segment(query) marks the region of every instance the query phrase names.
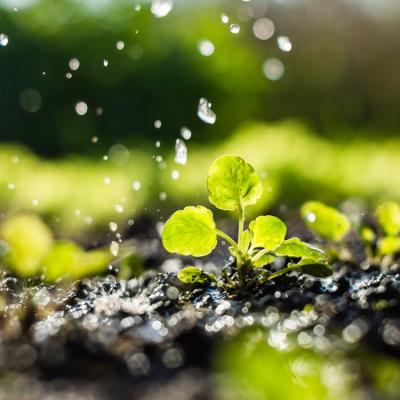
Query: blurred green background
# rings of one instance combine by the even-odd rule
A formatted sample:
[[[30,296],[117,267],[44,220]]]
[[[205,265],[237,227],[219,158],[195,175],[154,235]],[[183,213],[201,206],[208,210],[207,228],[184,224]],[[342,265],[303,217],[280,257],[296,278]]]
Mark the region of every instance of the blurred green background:
[[[400,199],[400,140],[398,136],[400,121],[400,52],[400,5],[397,1],[291,0],[212,1],[160,0],[171,12],[158,18],[155,1],[119,0],[2,0],[0,8],[0,208],[3,216],[16,211],[32,210],[44,217],[59,236],[80,237],[107,229],[110,221],[119,222],[119,230],[124,231],[140,216],[147,214],[155,221],[165,218],[172,210],[189,203],[206,203],[206,171],[213,158],[225,153],[241,154],[265,177],[264,209],[284,205],[295,208],[306,199],[319,199],[335,205],[350,197],[361,198],[366,205],[388,198]],[[184,126],[190,129],[193,137],[185,141],[188,151],[188,162],[181,166],[174,161],[175,142]],[[216,124],[206,124],[196,116],[200,97],[208,98],[217,116]],[[240,26],[238,34],[232,24]],[[154,126],[159,119],[161,127]]]

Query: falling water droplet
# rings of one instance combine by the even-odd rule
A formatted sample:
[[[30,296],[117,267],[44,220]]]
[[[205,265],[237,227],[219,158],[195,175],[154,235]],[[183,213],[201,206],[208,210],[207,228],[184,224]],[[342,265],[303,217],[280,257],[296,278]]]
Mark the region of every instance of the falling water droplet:
[[[123,213],[124,211],[124,207],[120,204],[116,204],[114,207],[117,213]]]
[[[180,131],[181,135],[183,139],[188,140],[191,138],[192,134],[192,133],[189,128],[185,127],[182,127]]]
[[[161,145],[161,142],[160,141],[156,141],[155,144],[155,145],[158,149]]]
[[[69,64],[68,64],[70,69],[73,71],[74,71],[78,70],[80,65],[80,61],[76,58],[73,58],[69,60]]]
[[[83,101],[78,101],[75,106],[75,110],[78,115],[82,116],[86,114],[88,110],[88,108],[87,104]]]
[[[215,47],[213,43],[211,41],[207,40],[203,40],[198,43],[198,49],[201,55],[206,56],[206,57],[210,56],[214,53],[215,49]]]
[[[161,192],[159,195],[159,197],[161,201],[165,201],[167,198],[167,194],[165,192]]]
[[[119,246],[118,242],[114,241],[112,241],[110,245],[110,252],[114,257],[118,256],[119,250]]]
[[[178,138],[176,141],[175,148],[175,162],[182,165],[186,164],[187,160],[187,148],[185,142],[181,139]]]
[[[103,60],[103,65],[104,67],[108,67],[109,61],[106,59]]]
[[[284,66],[282,62],[278,59],[274,58],[269,58],[271,59],[267,59],[263,65],[263,69],[264,75],[270,80],[274,80],[272,81],[278,80],[283,76],[284,72]]]
[[[229,22],[229,18],[226,14],[222,14],[221,17],[221,19],[222,23],[227,24]]]
[[[156,120],[154,123],[154,127],[157,129],[161,128],[162,124],[163,123],[159,120]]]
[[[141,185],[140,181],[137,180],[133,182],[132,185],[133,190],[138,191],[140,190],[141,186]]]
[[[125,45],[124,41],[121,40],[116,43],[116,47],[119,51],[120,50],[124,49]]]
[[[8,45],[9,39],[7,35],[3,33],[1,33],[0,36],[0,46],[4,47]]]
[[[173,170],[171,173],[171,178],[174,180],[178,180],[180,175],[179,171],[177,170]]]
[[[110,177],[107,176],[103,178],[103,181],[105,185],[110,185],[112,181]]]
[[[277,42],[279,49],[285,52],[288,52],[292,50],[292,44],[288,36],[280,36],[277,38]]]
[[[209,103],[207,99],[203,98],[202,97],[199,101],[197,113],[198,117],[204,122],[210,124],[214,124],[216,121],[216,114],[212,111],[211,107],[211,103]]]
[[[67,79],[71,79],[72,78],[72,74],[69,72],[65,74],[65,75]]]
[[[115,222],[110,222],[109,224],[109,228],[112,232],[116,232],[118,228],[118,224]]]
[[[231,23],[230,28],[231,33],[238,34],[240,31],[240,26],[237,24],[232,24]]]
[[[151,6],[151,11],[154,16],[158,18],[164,17],[165,16],[171,11],[173,7],[173,3],[172,0],[153,0]]]

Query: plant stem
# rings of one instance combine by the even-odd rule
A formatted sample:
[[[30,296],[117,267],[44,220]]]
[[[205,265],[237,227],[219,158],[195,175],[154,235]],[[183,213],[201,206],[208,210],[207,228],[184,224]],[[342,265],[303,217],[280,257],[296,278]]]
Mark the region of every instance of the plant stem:
[[[288,272],[295,270],[297,268],[291,267],[286,267],[274,273],[273,273],[266,278],[266,280],[270,280],[275,279],[275,278],[280,276]]]
[[[232,246],[237,247],[237,243],[228,235],[224,232],[220,230],[217,229],[216,231],[218,236],[219,236],[231,244]]]
[[[269,254],[270,251],[267,249],[263,249],[263,250],[257,253],[252,259],[253,262],[256,262],[264,256],[264,255]]]
[[[242,287],[244,286],[245,282],[242,263],[243,240],[244,222],[245,221],[244,210],[240,203],[239,210],[239,214],[238,235],[238,249],[236,259],[238,273],[239,281],[239,286]]]

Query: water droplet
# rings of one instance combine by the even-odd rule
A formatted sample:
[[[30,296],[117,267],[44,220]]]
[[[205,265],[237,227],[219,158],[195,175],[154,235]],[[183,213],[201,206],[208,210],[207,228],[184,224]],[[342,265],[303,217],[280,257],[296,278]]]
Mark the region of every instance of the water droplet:
[[[95,112],[97,116],[101,116],[103,113],[103,108],[101,107],[97,107],[95,110]]]
[[[119,246],[118,242],[114,241],[112,241],[110,245],[110,252],[114,257],[118,256],[119,250]]]
[[[73,71],[74,71],[78,70],[80,65],[80,61],[76,58],[73,58],[69,60],[69,64],[68,64],[70,69]]]
[[[197,113],[198,117],[204,122],[210,124],[214,124],[216,121],[216,114],[212,111],[211,107],[211,103],[209,103],[207,99],[203,98],[202,97],[199,101]]]
[[[161,155],[157,155],[155,158],[156,162],[160,163],[161,162],[163,161],[163,157]]]
[[[279,80],[283,75],[284,71],[284,67],[283,63],[279,60],[275,58],[271,58],[267,60],[266,60],[264,64],[263,65],[263,71],[265,76],[269,79],[275,81],[275,80]]]
[[[135,12],[136,11],[140,11],[141,9],[141,5],[140,4],[136,4],[134,7]]]
[[[204,56],[210,56],[214,53],[215,49],[215,47],[213,43],[211,41],[207,40],[203,40],[198,43],[198,49],[200,53]]]
[[[229,18],[226,14],[222,14],[221,17],[221,22],[225,24],[227,24],[229,22]]]
[[[159,120],[156,120],[154,123],[154,127],[157,129],[161,128],[162,124],[163,123]]]
[[[165,16],[171,11],[173,7],[173,3],[172,0],[153,0],[151,6],[151,11],[154,16],[158,18],[164,17]]]
[[[119,51],[120,50],[124,49],[125,45],[124,41],[121,40],[116,43],[116,47]]]
[[[7,186],[8,189],[10,190],[14,190],[16,187],[15,183],[9,183]]]
[[[137,180],[132,183],[132,187],[135,191],[139,191],[141,187],[141,182]]]
[[[32,206],[36,206],[39,205],[39,200],[35,199],[33,199],[32,202]]]
[[[181,135],[183,139],[188,140],[191,138],[192,134],[192,132],[186,127],[182,127],[180,131]]]
[[[178,139],[176,140],[175,149],[175,162],[179,164],[185,165],[187,161],[187,148],[185,143],[182,139]]]
[[[105,185],[110,185],[112,181],[110,177],[107,176],[103,178],[103,181]]]
[[[106,59],[103,60],[103,65],[104,67],[108,67],[109,61]]]
[[[87,104],[83,101],[78,101],[75,106],[75,110],[78,115],[82,116],[86,114],[88,110],[88,108]]]
[[[159,195],[159,199],[162,201],[165,201],[167,198],[167,194],[165,192],[161,192]]]
[[[69,72],[65,74],[65,75],[67,79],[71,79],[72,78],[72,74]]]
[[[288,52],[292,50],[292,44],[290,40],[287,36],[279,36],[277,39],[277,44],[280,50],[285,51],[283,52]]]
[[[109,224],[109,228],[112,232],[116,232],[118,228],[118,224],[115,222],[110,222]]]
[[[98,141],[98,137],[94,136],[91,138],[91,142],[93,143],[97,143]]]
[[[240,31],[240,25],[236,24],[232,24],[231,23],[230,28],[231,33],[238,34]]]
[[[308,212],[306,216],[307,221],[311,222],[311,223],[315,222],[317,218],[316,219],[316,214],[312,212]]]
[[[275,27],[273,22],[270,19],[266,18],[261,18],[257,20],[256,20],[254,24],[253,25],[253,32],[256,37],[257,38],[261,40],[267,40],[272,37],[275,31]]]
[[[0,46],[4,47],[8,44],[9,40],[8,36],[6,34],[2,33],[0,35]]]
[[[177,170],[173,170],[171,173],[171,178],[174,180],[178,180],[180,175],[179,171]]]
[[[155,144],[155,145],[158,149],[161,145],[161,142],[160,141],[156,141]]]
[[[120,204],[116,204],[114,207],[117,213],[123,213],[124,211],[124,207]]]

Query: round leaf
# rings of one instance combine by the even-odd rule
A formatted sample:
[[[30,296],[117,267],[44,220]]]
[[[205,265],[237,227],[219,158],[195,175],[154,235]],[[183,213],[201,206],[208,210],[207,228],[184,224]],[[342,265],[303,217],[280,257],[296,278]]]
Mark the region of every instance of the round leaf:
[[[382,256],[385,255],[391,255],[396,253],[400,251],[400,237],[396,236],[387,236],[379,239],[377,243],[378,250],[378,254]]]
[[[328,263],[317,262],[313,259],[309,259],[305,258],[294,264],[289,265],[293,268],[299,269],[303,273],[320,278],[324,278],[330,276],[333,272],[332,268]]]
[[[178,271],[177,276],[179,280],[183,283],[188,284],[203,284],[211,281],[215,281],[216,280],[215,275],[206,273],[198,268],[193,266],[189,266],[182,269],[182,270]]]
[[[279,247],[274,250],[274,253],[278,256],[286,256],[296,258],[304,258],[311,259],[315,261],[322,261],[326,259],[325,254],[320,250],[313,247],[297,238],[290,238],[292,239],[285,240]]]
[[[400,233],[400,206],[397,202],[391,201],[386,201],[379,206],[376,211],[376,216],[379,224],[386,234],[394,236]]]
[[[190,206],[174,213],[166,223],[163,229],[162,236],[162,241],[165,248],[168,252],[181,254],[182,255],[204,256],[210,253],[215,247],[217,243],[217,239],[216,228],[212,212],[203,206],[196,207]]]
[[[301,214],[308,227],[322,237],[326,239],[335,240],[341,240],[351,228],[351,224],[346,216],[335,209],[319,202],[312,201],[304,204],[301,209]]]
[[[235,156],[222,156],[213,162],[209,170],[208,183],[209,197],[209,201],[219,209],[233,211],[256,203],[262,194],[262,184],[259,177],[254,171],[253,167],[247,163],[242,158]]]
[[[249,227],[251,234],[252,246],[255,248],[261,247],[270,250],[275,249],[278,245],[282,243],[287,233],[287,229],[285,223],[278,218],[273,216],[260,216],[250,223]]]

